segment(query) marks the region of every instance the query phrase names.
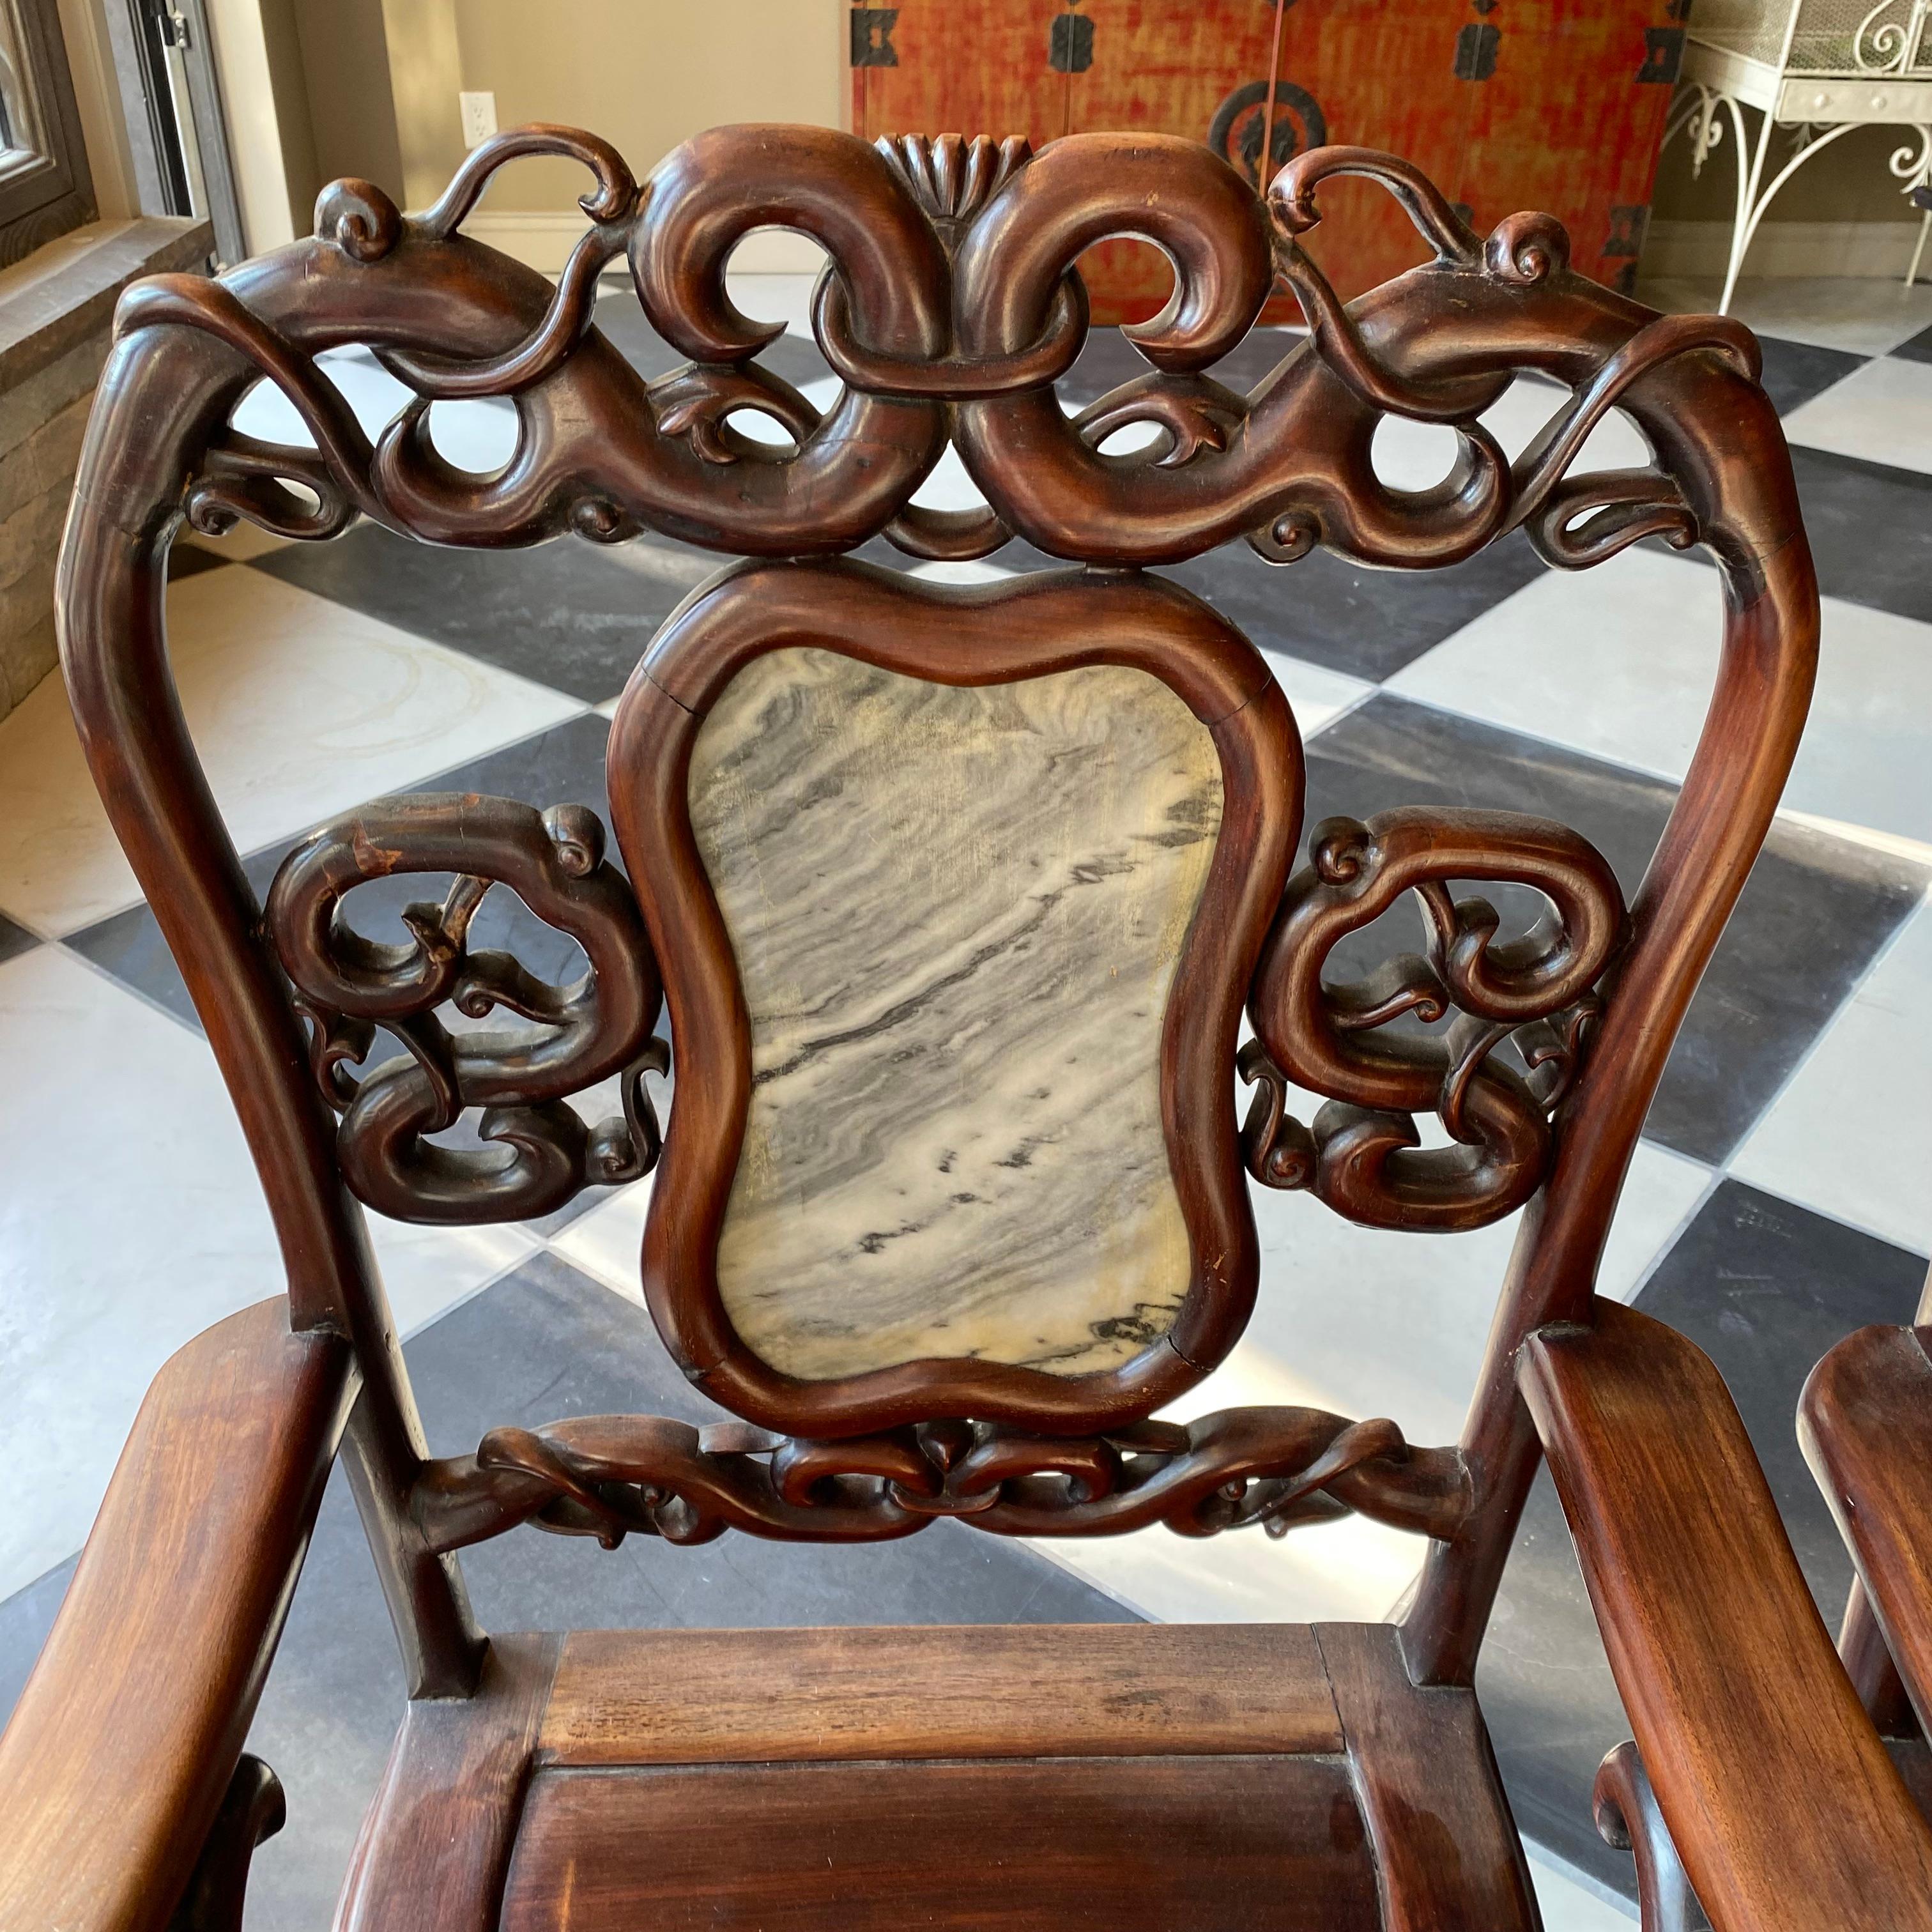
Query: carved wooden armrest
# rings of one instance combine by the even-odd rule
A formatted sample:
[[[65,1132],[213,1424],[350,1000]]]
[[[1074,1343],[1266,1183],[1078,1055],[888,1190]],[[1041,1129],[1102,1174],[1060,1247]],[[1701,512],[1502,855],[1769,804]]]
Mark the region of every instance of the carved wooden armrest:
[[[1530,1337],[1519,1360],[1518,1379],[1545,1446],[1612,1668],[1660,1807],[1690,1877],[1718,1932],[1812,1932],[1819,1927],[1880,1932],[1932,1928],[1932,1838],[1847,1679],[1808,1591],[1734,1403],[1709,1358],[1676,1331],[1633,1310],[1597,1300],[1592,1326],[1552,1326]]]
[[[230,1788],[358,1379],[345,1342],[329,1332],[290,1333],[285,1300],[277,1297],[226,1318],[178,1351],[162,1368],[145,1399],[52,1632],[0,1744],[0,1923],[13,1932],[142,1932],[166,1924]]]
[[[1922,1722],[1932,1705],[1932,1366],[1922,1329],[1875,1326],[1857,1330],[1834,1346],[1813,1370],[1801,1396],[1798,1426],[1801,1444],[1854,1560],[1870,1611]],[[1864,1654],[1857,1660],[1863,1673],[1872,1676],[1881,1660]],[[1847,1628],[1868,1634],[1870,1620],[1848,1615]]]

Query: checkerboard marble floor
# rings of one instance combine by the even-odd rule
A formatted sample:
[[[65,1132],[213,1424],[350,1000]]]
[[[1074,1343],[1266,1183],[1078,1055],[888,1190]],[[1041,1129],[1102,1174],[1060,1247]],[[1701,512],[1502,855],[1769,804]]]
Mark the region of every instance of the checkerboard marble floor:
[[[1842,1333],[1910,1315],[1932,1242],[1932,290],[1836,282],[1746,288],[1789,435],[1826,597],[1819,694],[1781,815],[1688,1019],[1630,1179],[1602,1287],[1681,1326],[1715,1357],[1740,1402],[1826,1618],[1835,1624],[1850,1573],[1792,1438],[1796,1396],[1808,1367]],[[280,1286],[266,1212],[196,1017],[95,800],[56,679],[0,724],[0,1408],[10,1505],[0,1519],[0,1709],[9,1704],[47,1628],[142,1390],[167,1353],[213,1319]],[[425,550],[367,526],[327,547],[280,546],[250,534],[180,549],[169,598],[182,693],[214,787],[258,889],[310,823],[382,791],[458,788],[602,805],[608,713],[653,628],[717,560],[668,541],[501,554]],[[1687,762],[1715,657],[1718,580],[1705,562],[1643,548],[1582,578],[1545,574],[1520,539],[1437,576],[1366,573],[1322,554],[1276,574],[1242,548],[1175,570],[1267,650],[1310,741],[1310,820],[1407,802],[1525,808],[1575,824],[1634,886]],[[1012,1548],[947,1524],[909,1544],[854,1552],[724,1541],[692,1552],[514,1535],[466,1556],[487,1624],[1384,1617],[1406,1593],[1420,1558],[1413,1539],[1356,1522],[1288,1538],[1184,1541],[1161,1532],[1071,1548]],[[456,1454],[490,1426],[620,1407],[703,1416],[648,1330],[635,1279],[646,1181],[526,1229],[375,1231],[434,1447]],[[1397,1418],[1413,1440],[1454,1440],[1472,1387],[1511,1228],[1428,1240],[1352,1230],[1304,1196],[1258,1197],[1267,1274],[1251,1334],[1184,1410],[1275,1400]],[[258,1858],[250,1928],[314,1928],[326,1918],[399,1710],[402,1688],[375,1579],[340,1481],[332,1489],[254,1740],[289,1786],[291,1825]],[[1590,1828],[1588,1788],[1598,1756],[1627,1730],[1547,1483],[1522,1528],[1479,1680],[1504,1773],[1556,1932],[1627,1924],[1631,1870]],[[764,278],[740,304],[792,323],[766,362],[818,400],[836,386],[803,322],[803,284]],[[510,446],[507,405],[440,404],[433,431],[453,462],[491,467]],[[1389,424],[1376,455],[1390,481],[1426,484],[1448,466],[1446,434]],[[651,374],[674,362],[626,293],[609,294],[599,322]],[[1140,366],[1120,338],[1099,332],[1066,388],[1084,402]],[[334,376],[373,427],[401,392],[355,351],[332,358]],[[1520,448],[1558,400],[1526,382],[1491,415],[1504,444]],[[300,440],[287,406],[260,390],[243,406],[245,427]],[[1251,385],[1286,345],[1253,338],[1221,373]],[[1621,418],[1598,432],[1588,464],[1642,460]],[[1017,544],[988,563],[922,574],[982,578],[1040,561]],[[920,500],[971,501],[964,473],[949,462]],[[1662,305],[1707,306],[1712,290],[1660,285]]]

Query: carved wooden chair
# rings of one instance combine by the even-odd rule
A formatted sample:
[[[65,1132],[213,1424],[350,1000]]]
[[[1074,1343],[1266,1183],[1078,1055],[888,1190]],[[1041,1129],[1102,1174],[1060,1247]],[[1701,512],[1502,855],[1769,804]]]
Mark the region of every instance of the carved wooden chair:
[[[412,1699],[338,1922],[346,1928],[916,1923],[1505,1930],[1537,1924],[1519,1844],[1470,1686],[1519,1511],[1546,1452],[1636,1736],[1673,1834],[1723,1928],[1932,1928],[1932,1844],[1814,1612],[1743,1431],[1715,1371],[1655,1322],[1592,1296],[1626,1163],[1688,1001],[1768,826],[1804,718],[1816,656],[1817,598],[1785,448],[1737,323],[1659,316],[1574,274],[1561,226],[1512,217],[1485,239],[1403,164],[1359,149],[1298,158],[1262,200],[1204,148],[1153,136],[1024,142],[857,140],[778,127],[700,137],[639,187],[604,144],[562,129],[524,130],[479,148],[434,208],[406,218],[364,183],[322,197],[316,236],[213,281],[164,278],[124,298],[84,458],[59,578],[64,664],[82,738],[119,835],[194,995],[260,1167],[286,1261],[286,1292],[218,1324],[158,1377],[1,1748],[0,1922],[24,1932],[229,1923],[273,1780],[240,1754],[320,1496],[339,1445],[392,1607]],[[439,544],[508,545],[650,530],[750,559],[722,569],[667,622],[621,703],[609,740],[610,813],[624,872],[588,809],[422,795],[376,802],[314,832],[256,903],[198,768],[170,679],[162,592],[168,549],[244,518],[286,536],[326,538],[361,517]],[[1657,536],[1707,547],[1723,575],[1726,633],[1710,718],[1646,878],[1628,908],[1606,862],[1574,831],[1528,817],[1423,808],[1315,826],[1297,870],[1304,766],[1293,718],[1256,650],[1228,622],[1147,567],[1243,539],[1292,566],[1316,544],[1372,566],[1444,566],[1525,530],[1550,563],[1579,568]],[[1194,1536],[1295,1526],[1354,1510],[1428,1539],[1414,1605],[1398,1625],[638,1633],[478,1631],[458,1552],[529,1526],[608,1540],[902,1538],[949,1518],[990,1534]],[[641,1278],[651,1320],[694,1384],[739,1421],[578,1417],[449,1456],[425,1446],[357,1204],[429,1222],[524,1218],[655,1167]],[[1236,1408],[1179,1426],[1155,1414],[1226,1357],[1258,1291],[1250,1186],[1300,1189],[1368,1225],[1424,1232],[1525,1214],[1462,1440],[1409,1444],[1392,1420]],[[1054,388],[1087,322],[1074,261],[1096,238],[1150,239],[1173,260],[1167,309],[1132,333],[1150,371],[1070,421]],[[772,333],[725,292],[730,249],[758,225],[787,225],[824,245],[816,333],[845,388],[823,416],[757,358]],[[520,154],[572,154],[595,176],[590,229],[556,288],[459,234],[491,172]],[[1366,176],[1401,200],[1430,259],[1346,308],[1303,249],[1322,183]],[[471,949],[471,916],[495,883],[582,946],[575,983],[546,984],[504,952]],[[646,386],[588,323],[600,272],[626,250],[645,312],[691,365]],[[916,558],[973,559],[1014,533],[1070,564],[991,586],[944,588],[841,558],[880,534]],[[520,440],[500,472],[451,468],[427,434],[428,401],[514,397]],[[1311,334],[1250,396],[1209,374],[1279,280],[1299,296]],[[320,351],[364,344],[422,398],[372,443],[317,365]],[[390,874],[454,877],[400,946],[358,935],[343,901]],[[1460,457],[1419,494],[1378,482],[1378,422],[1453,425]],[[1547,430],[1514,463],[1478,420],[1519,371],[1567,385]],[[1425,949],[1340,978],[1329,956],[1407,893],[1420,906]],[[1613,405],[1640,426],[1655,467],[1566,478]],[[314,448],[271,446],[230,417],[266,374],[301,411]],[[908,500],[955,444],[990,506],[935,514]],[[1534,888],[1548,911],[1517,934],[1460,883]],[[572,1096],[617,1076],[622,1113],[586,1127]],[[764,411],[786,426],[783,446],[748,437],[734,417]],[[645,1082],[677,1075],[661,1140]],[[1125,457],[1098,446],[1132,424],[1161,433]]]
[[[1800,1442],[1852,1558],[1855,1574],[1838,1646],[1864,1705],[1924,1798],[1932,1802],[1932,1770],[1924,1743],[1932,1730],[1932,1496],[1926,1487],[1927,1450],[1932,1441],[1932,1276],[1929,1276],[1913,1327],[1868,1326],[1844,1338],[1822,1358],[1804,1384],[1798,1420]]]
[[[1932,1818],[1932,1496],[1924,1473],[1932,1461],[1932,1282],[1929,1277],[1912,1327],[1868,1326],[1843,1339],[1815,1366],[1800,1396],[1798,1439],[1853,1559],[1854,1571],[1837,1648],[1861,1702],[1922,1812]],[[1633,1740],[1606,1754],[1594,1790],[1598,1828],[1611,1843],[1630,1848],[1637,1862],[1645,1906],[1642,1932],[1684,1932],[1701,1923],[1689,1878]]]

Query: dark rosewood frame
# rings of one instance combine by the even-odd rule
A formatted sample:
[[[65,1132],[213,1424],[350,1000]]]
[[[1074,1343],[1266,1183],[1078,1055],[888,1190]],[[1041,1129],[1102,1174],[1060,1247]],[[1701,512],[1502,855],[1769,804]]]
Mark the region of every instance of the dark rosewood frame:
[[[179,963],[260,1172],[286,1268],[286,1297],[190,1345],[158,1382],[21,1714],[0,1743],[0,1919],[77,1924],[73,1900],[104,1904],[86,1927],[158,1927],[205,1845],[203,1871],[244,1861],[262,1787],[238,1787],[223,1812],[338,1434],[418,1701],[352,1876],[345,1924],[389,1923],[385,1899],[454,1897],[436,1875],[458,1870],[481,1902],[463,1924],[494,1924],[515,1808],[550,1696],[556,1640],[491,1646],[472,1617],[453,1552],[530,1518],[610,1540],[634,1529],[693,1543],[735,1526],[762,1534],[870,1540],[945,1514],[1010,1532],[1096,1533],[1164,1520],[1186,1534],[1358,1509],[1430,1537],[1424,1572],[1394,1635],[1346,1626],[1285,1640],[1316,1643],[1310,1709],[1340,1713],[1390,1927],[1526,1927],[1534,1914],[1470,1685],[1498,1584],[1540,1458],[1547,1450],[1647,1772],[1648,1786],[1720,1932],[1777,1924],[1932,1932],[1932,1842],[1830,1648],[1750,1454],[1748,1438],[1708,1360],[1637,1312],[1592,1292],[1620,1186],[1678,1026],[1772,820],[1803,725],[1817,658],[1818,600],[1796,490],[1748,332],[1717,318],[1661,316],[1572,272],[1562,226],[1546,215],[1474,234],[1427,180],[1400,160],[1352,148],[1298,156],[1258,197],[1195,144],[1164,136],[1018,142],[909,139],[876,148],[824,129],[712,130],[686,143],[640,188],[615,151],[564,129],[522,129],[472,152],[442,200],[406,217],[370,184],[338,183],[318,202],[316,236],[218,280],[163,277],[130,290],[90,425],[57,590],[63,664],[83,746],[110,817]],[[292,538],[339,533],[359,515],[428,542],[503,546],[650,530],[727,553],[789,561],[751,628],[712,624],[759,567],[734,573],[672,626],[614,741],[620,831],[640,854],[681,809],[676,755],[740,654],[822,635],[835,584],[838,648],[855,633],[937,677],[1008,674],[1162,646],[1162,664],[1204,701],[1231,796],[1223,845],[1248,853],[1244,880],[1220,852],[1177,1008],[1209,1016],[1197,1041],[1179,1029],[1170,1137],[1202,1150],[1190,1231],[1244,1221],[1237,1160],[1270,1186],[1334,1159],[1329,1198],[1382,1225],[1472,1226],[1528,1201],[1461,1442],[1411,1450],[1391,1424],[1275,1409],[1142,1420],[1168,1386],[1152,1371],[1103,1395],[914,1376],[813,1414],[838,1439],[777,1443],[742,1424],[700,1432],[649,1417],[495,1431],[472,1456],[433,1459],[423,1437],[359,1208],[346,1180],[327,1076],[340,1070],[340,1016],[304,1018],[196,758],[168,664],[164,606],[168,547],[246,518]],[[1562,829],[1476,814],[1387,814],[1318,829],[1312,866],[1288,883],[1291,721],[1208,613],[1136,574],[1240,538],[1292,565],[1318,544],[1359,563],[1420,569],[1454,562],[1520,530],[1558,567],[1583,568],[1646,537],[1706,547],[1724,590],[1724,640],[1708,715],[1678,799],[1626,920],[1594,856]],[[1244,1058],[1264,1100],[1239,1142],[1186,1053],[1227,1066],[1237,968],[1336,927],[1352,881],[1400,878],[1422,895],[1435,934],[1390,991],[1332,999],[1318,980],[1265,971],[1256,1035],[1291,1058],[1346,1030],[1380,1094],[1292,1124],[1279,1105],[1282,1070]],[[1131,332],[1150,371],[1068,421],[1052,392],[1072,364],[1087,310],[1073,263],[1091,242],[1136,235],[1166,252],[1172,302]],[[762,368],[776,330],[740,314],[723,272],[736,242],[766,225],[794,228],[825,247],[814,329],[846,393],[824,416]],[[592,174],[591,226],[556,286],[462,234],[492,172],[524,154],[562,154]],[[1345,308],[1298,238],[1318,220],[1322,183],[1364,176],[1395,196],[1431,259]],[[682,1052],[730,1080],[730,1030],[707,1046],[706,1015],[730,1006],[688,850],[637,883],[664,950]],[[832,559],[880,537],[916,556],[970,559],[1011,536],[1086,567],[1006,590],[887,594]],[[1450,882],[1474,877],[1560,880],[1594,946],[1617,942],[1582,1004],[1580,940],[1526,964]],[[1389,1109],[1499,1122],[1481,1185],[1381,1166]],[[597,277],[625,254],[648,315],[691,364],[646,386],[590,325]],[[436,399],[502,396],[520,421],[515,458],[476,477],[450,470],[425,434]],[[664,1184],[715,1218],[737,1102],[681,1070],[674,1134],[704,1142]],[[511,814],[473,848],[565,882],[596,872],[583,818]],[[1376,476],[1371,445],[1391,413],[1456,430],[1461,456],[1437,488],[1391,492]],[[418,400],[372,443],[314,359],[368,344]],[[748,1408],[796,1419],[795,1390],[761,1388],[659,1275],[654,1294],[688,1359]],[[1254,392],[1210,373],[1285,285],[1310,325]],[[1513,462],[1480,421],[1518,373],[1571,392]],[[1360,1036],[1397,1011],[1460,1009],[1464,1045],[1429,1067]],[[1489,1066],[1520,1024],[1568,1029],[1563,1078],[1535,1095]],[[252,442],[229,427],[236,404],[265,374],[302,415],[310,448]],[[1654,466],[1568,475],[1593,426],[1613,406],[1638,425]],[[1202,1294],[1182,1342],[1204,1366],[1225,1346],[1252,1290],[1239,1279]],[[983,511],[938,512],[911,499],[950,442],[988,500]],[[420,972],[440,988],[462,966],[462,897],[424,920]],[[490,1093],[545,1158],[546,1094],[499,1058]],[[596,1141],[605,1176],[638,1172],[656,1151],[643,1115]],[[861,606],[947,614],[896,644]],[[446,814],[409,800],[379,821],[446,836]],[[748,441],[734,412],[755,408],[793,438],[782,450]],[[934,1754],[916,1696],[896,1710],[910,1756]],[[1118,430],[1152,423],[1160,442],[1135,457],[1102,454]],[[1016,613],[1075,632],[1077,646],[1003,628]],[[1642,1810],[1635,1776],[1612,1776],[1606,1810]],[[482,1220],[502,1204],[482,1187],[455,1204]]]
[[[1242,1005],[1298,838],[1302,772],[1299,738],[1281,691],[1255,647],[1191,596],[1157,579],[1046,572],[980,589],[938,590],[862,564],[742,565],[700,589],[668,620],[631,681],[614,718],[608,758],[613,819],[664,975],[680,1076],[675,1124],[654,1184],[644,1250],[644,1294],[662,1336],[687,1375],[729,1408],[766,1426],[814,1437],[850,1435],[943,1417],[977,1418],[1076,1436],[1137,1420],[1214,1368],[1240,1334],[1252,1309],[1259,1269],[1256,1238],[1227,1095]],[[894,673],[957,686],[1004,683],[1100,663],[1131,666],[1160,679],[1209,730],[1221,758],[1223,821],[1163,1017],[1160,1066],[1162,1124],[1192,1254],[1191,1283],[1172,1330],[1120,1368],[1070,1378],[1020,1366],[964,1360],[913,1361],[836,1381],[806,1382],[771,1370],[737,1338],[718,1296],[714,1258],[750,1103],[751,1034],[729,938],[691,832],[688,793],[690,752],[706,713],[734,676],[763,652],[800,645],[836,651]]]

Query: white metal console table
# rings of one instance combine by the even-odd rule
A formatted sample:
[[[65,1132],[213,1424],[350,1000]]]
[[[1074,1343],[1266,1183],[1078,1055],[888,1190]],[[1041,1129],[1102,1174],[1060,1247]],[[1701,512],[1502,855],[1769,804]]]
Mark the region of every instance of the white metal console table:
[[[1856,125],[1902,124],[1915,135],[1891,156],[1890,170],[1918,206],[1932,178],[1932,0],[1694,0],[1688,28],[1679,94],[1664,140],[1684,131],[1692,143],[1694,174],[1723,139],[1725,115],[1730,127],[1737,167],[1736,210],[1720,313],[1726,313],[1745,255],[1768,206],[1799,166]],[[1796,127],[1800,145],[1767,184],[1762,179],[1773,127]],[[1742,108],[1760,110],[1763,120],[1748,159]],[[1932,218],[1928,210],[1906,279],[1916,279]]]

